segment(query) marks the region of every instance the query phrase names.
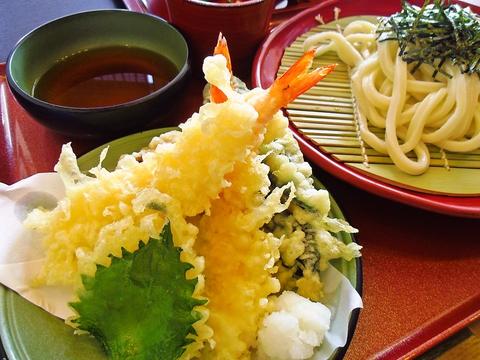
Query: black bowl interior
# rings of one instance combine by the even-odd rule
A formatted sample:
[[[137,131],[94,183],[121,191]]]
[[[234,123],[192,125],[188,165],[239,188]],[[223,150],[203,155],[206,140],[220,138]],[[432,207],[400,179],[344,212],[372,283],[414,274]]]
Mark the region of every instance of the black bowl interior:
[[[187,65],[188,53],[188,47],[183,37],[176,29],[160,18],[148,15],[122,10],[99,10],[74,14],[50,22],[34,30],[21,39],[8,58],[7,67],[7,75],[10,86],[26,95],[32,95],[32,89],[41,76],[57,62],[64,58],[85,50],[103,47],[118,46],[129,46],[143,48],[160,54],[166,57],[175,64],[180,72]]]

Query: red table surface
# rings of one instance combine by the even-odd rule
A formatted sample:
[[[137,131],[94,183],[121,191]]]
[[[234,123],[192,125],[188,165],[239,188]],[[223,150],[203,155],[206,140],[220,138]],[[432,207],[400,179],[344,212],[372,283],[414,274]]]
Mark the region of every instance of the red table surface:
[[[339,204],[351,224],[360,230],[357,240],[363,247],[363,290],[364,308],[361,312],[356,332],[345,359],[360,359],[373,358],[394,359],[419,354],[461,328],[480,318],[480,237],[478,233],[480,220],[456,218],[424,211],[381,198],[355,188],[316,168],[316,175],[325,184]],[[51,171],[57,160],[62,144],[71,141],[75,151],[79,155],[111,139],[83,140],[70,138],[54,133],[36,122],[17,104],[10,92],[4,78],[4,65],[0,65],[0,182],[11,183],[38,172]],[[182,94],[178,97],[167,122],[152,122],[148,128],[175,125],[185,120],[200,105],[202,82],[198,79],[193,79]]]

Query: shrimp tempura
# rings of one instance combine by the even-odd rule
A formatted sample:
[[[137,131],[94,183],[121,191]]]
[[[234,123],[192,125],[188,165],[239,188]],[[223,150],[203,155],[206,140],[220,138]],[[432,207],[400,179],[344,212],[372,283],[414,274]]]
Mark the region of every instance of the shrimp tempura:
[[[199,232],[195,245],[196,252],[205,258],[205,295],[209,300],[207,307],[210,313],[207,323],[214,331],[213,340],[215,345],[204,347],[201,359],[250,359],[251,351],[255,348],[256,338],[260,323],[268,308],[268,297],[280,290],[280,283],[275,276],[277,269],[275,264],[279,257],[280,238],[261,230],[276,214],[286,210],[295,194],[295,188],[290,184],[270,191],[269,167],[262,163],[263,157],[259,155],[254,147],[245,160],[236,163],[233,170],[226,178],[232,184],[219,193],[219,198],[213,201],[210,214],[206,214],[199,218],[197,224]],[[303,81],[295,82],[292,73],[301,73],[308,83],[316,82],[318,70],[312,75],[304,75],[311,59],[309,54],[293,67],[293,70],[277,80],[268,91],[254,91],[241,97],[233,93],[229,87],[231,73],[223,72],[215,78],[210,77],[212,82],[217,81],[218,86],[211,86],[210,97],[213,102],[222,103],[216,107],[226,106],[235,101],[243,101],[248,108],[252,104],[259,113],[255,133],[260,134],[264,132],[263,126],[271,122],[270,118],[275,117],[267,135],[270,139],[286,131],[287,121],[278,110],[282,104],[296,94],[298,90],[308,87]],[[225,56],[227,68],[230,72],[228,50],[225,41],[221,36],[215,49],[216,56]],[[264,139],[259,134],[258,141]]]

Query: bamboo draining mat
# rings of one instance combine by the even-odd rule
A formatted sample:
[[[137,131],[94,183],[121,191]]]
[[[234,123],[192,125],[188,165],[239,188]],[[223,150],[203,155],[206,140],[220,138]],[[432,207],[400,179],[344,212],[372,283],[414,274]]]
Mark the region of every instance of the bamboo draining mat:
[[[431,166],[427,172],[419,176],[412,176],[399,171],[388,156],[377,152],[362,141],[356,121],[350,82],[350,68],[339,59],[335,53],[330,52],[314,60],[313,67],[334,63],[338,64],[334,72],[307,92],[299,97],[287,107],[287,112],[291,121],[300,132],[318,146],[322,152],[330,154],[334,159],[387,182],[406,188],[420,191],[462,196],[480,195],[480,150],[465,154],[443,152],[433,146],[429,147],[431,154]],[[337,22],[317,26],[298,38],[285,50],[278,73],[283,74],[303,53],[303,42],[310,35],[324,31],[338,31],[337,24],[342,27],[359,17],[341,19]],[[371,128],[376,134],[383,134],[384,130]],[[360,17],[364,19],[375,21],[374,17]]]

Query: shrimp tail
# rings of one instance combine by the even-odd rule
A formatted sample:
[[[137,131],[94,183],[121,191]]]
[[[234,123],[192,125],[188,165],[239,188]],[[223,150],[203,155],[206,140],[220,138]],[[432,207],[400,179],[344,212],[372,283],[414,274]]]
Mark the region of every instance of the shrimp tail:
[[[315,54],[315,48],[308,51],[271,85],[269,93],[274,96],[279,100],[279,107],[283,107],[308,90],[334,70],[337,64],[332,64],[317,68],[308,74],[308,70],[312,65]]]
[[[214,55],[222,54],[226,59],[227,63],[227,68],[232,76],[232,68],[230,55],[227,42],[225,38],[220,31],[217,43],[214,49]],[[223,103],[228,99],[226,95],[216,86],[212,85],[210,89],[210,98],[213,103]]]
[[[221,32],[220,31],[217,43],[214,49],[214,55],[222,54],[226,59],[227,61],[227,67],[231,74],[232,74],[232,67],[230,55],[226,38],[225,38]]]
[[[254,101],[254,106],[259,114],[259,124],[265,123],[279,110],[287,105],[296,98],[312,87],[335,69],[337,64],[333,64],[317,68],[309,73],[308,70],[312,65],[315,54],[315,48],[308,51],[288,69],[285,73],[275,80],[264,96],[260,97]]]

